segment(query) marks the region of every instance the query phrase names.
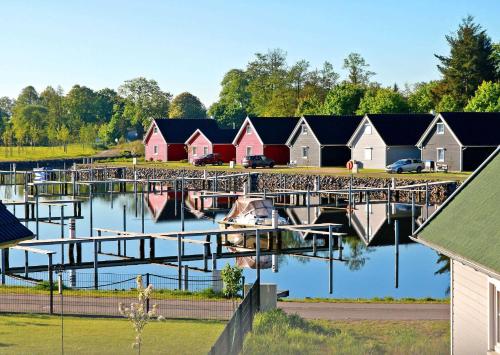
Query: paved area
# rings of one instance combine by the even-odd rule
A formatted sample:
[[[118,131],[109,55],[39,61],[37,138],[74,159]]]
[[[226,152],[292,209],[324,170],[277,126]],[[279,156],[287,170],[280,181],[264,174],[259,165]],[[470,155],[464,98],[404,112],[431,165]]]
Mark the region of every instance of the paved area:
[[[392,304],[388,303],[384,304],[372,303],[333,303],[321,302],[317,303],[295,302],[279,302],[278,307],[283,309],[286,313],[296,313],[304,318],[309,319],[342,320],[450,320],[450,304]]]

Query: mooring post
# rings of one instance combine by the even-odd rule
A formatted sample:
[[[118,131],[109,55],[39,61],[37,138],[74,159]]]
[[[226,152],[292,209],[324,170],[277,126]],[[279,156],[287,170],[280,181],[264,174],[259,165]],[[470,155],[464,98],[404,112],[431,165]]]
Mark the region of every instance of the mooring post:
[[[112,180],[109,184],[110,186],[110,197],[111,209],[113,209],[113,196],[114,184]]]
[[[396,218],[394,221],[395,247],[395,288],[398,288],[399,282],[399,222]]]
[[[6,278],[6,274],[7,256],[7,250],[5,247],[4,249],[0,249],[2,258],[1,263],[1,284],[4,285],[5,285]]]
[[[412,222],[411,226],[412,234],[413,235],[415,231],[415,197],[414,192],[412,189],[411,196],[411,218]]]
[[[74,254],[75,244],[71,242],[68,246],[68,250],[69,264],[71,264],[71,265],[75,263],[75,258]],[[75,220],[76,219],[72,218],[69,221],[69,239],[75,239]]]
[[[29,254],[27,250],[24,251],[25,261],[25,276],[27,279],[29,272]]]
[[[208,269],[208,258],[210,251],[210,235],[208,235],[205,237],[205,241],[203,255],[203,260],[204,270],[207,271]]]
[[[329,256],[329,294],[333,294],[333,246],[332,229],[333,229],[331,225],[329,225],[328,228],[328,236]]]
[[[256,229],[256,245],[255,243],[256,251],[256,276],[257,280],[260,280],[260,238],[259,229]]]
[[[93,197],[91,185],[89,185],[89,215],[90,213],[89,220],[89,232],[91,238],[93,235]]]
[[[426,182],[425,199],[425,203],[426,211],[425,220],[427,220],[429,216],[429,209],[428,211],[429,203],[429,187],[428,182]]]
[[[215,252],[213,252],[211,253],[212,257],[212,271],[217,270],[217,253]]]
[[[310,191],[308,186],[306,194],[307,215],[307,223],[310,224],[311,222],[310,204]]]
[[[365,232],[366,237],[366,241],[369,242],[370,234],[370,200],[369,193],[370,192],[366,191],[366,222],[367,220],[366,227],[366,234]]]
[[[391,190],[389,185],[387,188],[387,218],[389,225],[391,222]]]
[[[60,208],[60,222],[61,226],[60,231],[60,237],[63,241],[64,239],[64,205],[61,205]],[[64,243],[61,243],[61,265],[64,265],[65,255],[65,250]]]
[[[343,243],[342,236],[339,236],[338,239],[339,256],[339,260],[342,260],[343,258]]]
[[[353,204],[352,193],[352,178],[349,182],[349,190],[348,194],[349,194],[348,198],[349,202],[348,208],[349,216],[349,227],[351,227],[352,221]]]
[[[35,198],[36,220],[36,238],[38,241],[39,237],[39,203],[38,188],[35,184],[34,187]]]
[[[313,255],[316,256],[317,254],[317,236],[314,232],[313,234]]]
[[[188,279],[189,281],[189,269],[188,265],[184,265],[184,290],[187,291],[189,290]]]
[[[53,292],[54,286],[53,281],[52,254],[48,254],[48,271],[49,291],[49,314],[53,314]]]
[[[145,202],[144,193],[144,189],[141,189],[141,233],[144,233],[144,225],[145,207]],[[143,241],[142,238],[141,241]]]
[[[181,290],[182,290],[182,264],[181,247],[182,241],[181,243],[181,238],[180,234],[177,234],[177,251],[178,271],[178,289]]]
[[[98,247],[97,238],[93,240],[93,259],[94,279],[94,287],[97,291],[98,287]]]
[[[125,231],[127,230],[126,217],[126,205],[123,205],[123,231]],[[127,241],[125,238],[123,241],[123,255],[126,256],[127,252]]]
[[[184,231],[185,229],[184,213],[185,209],[185,203],[184,199],[185,199],[184,195],[184,191],[185,185],[184,176],[182,176],[181,183],[181,231]]]

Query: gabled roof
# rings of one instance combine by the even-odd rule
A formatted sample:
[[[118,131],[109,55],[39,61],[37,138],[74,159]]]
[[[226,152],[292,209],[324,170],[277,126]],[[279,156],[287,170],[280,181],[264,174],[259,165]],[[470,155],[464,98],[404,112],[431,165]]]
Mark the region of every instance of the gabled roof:
[[[422,135],[434,118],[434,116],[430,114],[366,114],[356,130],[349,140],[348,145],[350,145],[355,137],[362,128],[366,121],[370,122],[375,130],[380,136],[387,146],[412,146],[416,145]]]
[[[144,138],[149,136],[150,132],[155,124],[156,124],[160,132],[167,143],[174,143],[184,144],[186,141],[196,129],[204,129],[209,130],[218,128],[217,123],[214,119],[167,119],[154,119]]]
[[[475,268],[479,268],[491,275],[500,275],[500,214],[499,210],[500,192],[499,178],[500,174],[500,146],[445,202],[415,233],[412,238],[454,259],[467,263]]]
[[[293,137],[301,127],[302,123],[306,123],[316,138],[319,144],[324,145],[346,145],[355,130],[364,116],[341,116],[319,115],[305,115],[297,124],[286,143],[290,144]]]
[[[241,135],[246,124],[250,122],[263,145],[281,144],[285,145],[292,131],[293,131],[299,119],[298,117],[247,117],[243,123],[233,141],[233,144],[236,144],[237,140]]]
[[[203,129],[198,129],[191,134],[185,142],[185,144],[190,144],[191,140],[198,134],[202,135],[209,141],[213,144],[231,144],[238,130],[234,129],[220,129],[222,128],[210,129],[205,128]]]
[[[19,222],[19,221],[11,212],[7,210],[6,206],[0,202],[0,248],[8,247],[13,245],[21,241],[34,238],[34,234],[29,229]]]
[[[422,144],[424,140],[432,129],[437,120],[441,120],[445,123],[462,146],[495,146],[500,145],[500,112],[493,112],[489,113],[481,112],[441,112],[429,126],[420,139],[418,145]]]

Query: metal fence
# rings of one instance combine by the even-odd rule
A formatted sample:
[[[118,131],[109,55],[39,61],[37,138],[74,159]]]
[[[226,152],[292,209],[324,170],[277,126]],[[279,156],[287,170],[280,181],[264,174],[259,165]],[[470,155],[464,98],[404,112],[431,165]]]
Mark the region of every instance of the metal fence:
[[[5,285],[0,285],[0,312],[11,313],[37,313],[79,315],[112,316],[120,316],[118,308],[119,303],[128,304],[136,301],[138,294],[136,290],[136,274],[99,273],[98,288],[95,288],[93,273],[65,271],[61,273],[62,283],[61,292],[58,286],[58,276],[54,276],[51,288],[48,272],[30,273],[29,278],[13,275],[8,275]],[[147,307],[157,305],[158,313],[166,318],[210,319],[227,320],[232,316],[235,304],[231,300],[224,298],[220,292],[222,288],[222,279],[210,276],[193,276],[185,277],[179,282],[178,276],[162,275],[148,273],[142,275],[144,286],[152,283],[154,291]]]
[[[257,279],[248,292],[243,300],[234,313],[232,317],[215,343],[210,350],[209,355],[224,355],[228,354],[233,355],[239,354],[242,350],[244,338],[247,332],[252,331],[252,324],[254,316],[258,311],[260,306],[260,281],[257,277]]]

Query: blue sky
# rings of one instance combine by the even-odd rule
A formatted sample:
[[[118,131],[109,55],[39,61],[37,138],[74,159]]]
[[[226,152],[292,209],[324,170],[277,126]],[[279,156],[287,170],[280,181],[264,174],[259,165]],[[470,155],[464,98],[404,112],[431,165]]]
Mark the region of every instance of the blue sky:
[[[144,1],[108,0],[42,1],[0,0],[0,95],[15,97],[24,86],[32,85],[40,91],[48,85],[61,85],[66,92],[76,83],[98,89],[105,87],[116,88],[125,80],[140,76],[156,79],[164,90],[176,94],[186,90],[198,96],[207,106],[217,99],[223,74],[232,68],[243,68],[255,53],[278,47],[287,51],[289,63],[306,58],[315,67],[327,59],[343,77],[342,61],[349,52],[360,52],[377,74],[374,79],[385,85],[411,83],[439,78],[433,53],[448,54],[448,48],[444,36],[455,30],[463,17],[470,13],[485,28],[494,41],[500,41],[500,0],[443,0],[393,1],[387,0],[315,1],[239,0]]]

